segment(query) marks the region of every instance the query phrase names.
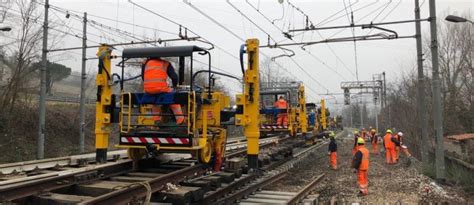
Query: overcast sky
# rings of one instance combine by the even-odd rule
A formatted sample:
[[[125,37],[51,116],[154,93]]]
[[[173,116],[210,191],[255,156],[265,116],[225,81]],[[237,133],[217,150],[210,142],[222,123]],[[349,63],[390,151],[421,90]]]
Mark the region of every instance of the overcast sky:
[[[218,48],[212,50],[213,59],[212,64],[217,67],[235,75],[240,75],[239,63],[237,59],[239,47],[243,42],[239,39],[259,38],[261,44],[267,44],[267,35],[249,21],[224,0],[190,0],[191,4],[204,12],[227,29],[236,34],[238,38],[199,13],[190,6],[179,0],[132,1],[152,10],[190,29],[200,36],[214,43]],[[281,67],[275,74],[295,77],[303,81],[308,91],[308,101],[318,101],[323,97],[317,93],[341,93],[340,81],[356,81],[355,51],[353,42],[345,43],[319,44],[306,47],[306,52],[298,46],[290,47],[296,54],[292,59],[286,57],[275,59]],[[316,26],[336,26],[349,24],[351,9],[356,23],[382,22],[414,19],[414,0],[358,0],[292,0],[291,3],[305,12]],[[141,39],[156,37],[163,39],[177,38],[178,26],[167,21],[124,0],[106,0],[102,1],[84,0],[50,0],[50,4],[70,10],[81,12],[88,12],[90,19],[111,27],[127,31]],[[415,64],[415,39],[400,39],[398,40],[363,41],[356,43],[359,80],[372,80],[372,75],[386,71],[389,82],[395,80],[403,73],[409,72]],[[294,8],[288,5],[287,0],[281,4],[276,0],[249,0],[249,4],[243,0],[234,0],[230,2],[279,43],[293,43],[282,35],[280,30],[304,28],[304,16]],[[131,38],[96,25],[89,25],[88,30],[89,45],[99,42],[113,43],[131,41]],[[317,32],[306,32],[294,33],[294,41],[315,41],[328,38],[347,37],[353,36],[350,29],[336,29]],[[437,0],[438,15],[449,9],[453,13],[462,13],[474,7],[473,0]],[[65,19],[63,13],[52,10],[50,18],[67,24],[70,28],[64,28],[66,32],[81,34],[82,24],[73,18]],[[414,34],[414,24],[399,24],[384,27],[395,31],[401,36]],[[80,71],[80,49],[68,54],[67,60],[60,61],[76,70]],[[68,36],[60,47],[81,46],[81,39]],[[261,48],[262,55],[273,56],[283,54],[280,49]],[[355,28],[355,35],[377,34],[382,31]],[[428,18],[428,0],[420,0],[423,4],[421,10],[422,18]],[[174,45],[188,45],[192,43],[205,47],[208,45],[197,42],[175,42]],[[96,62],[92,60],[88,62],[88,70],[93,73],[96,69]],[[227,83],[233,92],[238,90],[236,83]],[[428,23],[423,22],[423,33],[429,32]],[[88,56],[93,57],[97,49],[88,49]],[[338,96],[337,102],[342,104],[342,96]],[[251,6],[257,7],[262,14],[255,11]],[[138,26],[124,24],[116,21],[127,22]],[[275,20],[275,25],[270,24],[269,20]],[[60,58],[55,54],[51,54],[52,58]],[[110,21],[96,16],[111,18]],[[156,30],[142,28],[143,26],[150,27]],[[300,69],[294,62],[298,63],[304,70]],[[116,53],[120,55],[120,46]],[[195,35],[188,32],[189,37]],[[266,57],[261,56],[261,62]]]

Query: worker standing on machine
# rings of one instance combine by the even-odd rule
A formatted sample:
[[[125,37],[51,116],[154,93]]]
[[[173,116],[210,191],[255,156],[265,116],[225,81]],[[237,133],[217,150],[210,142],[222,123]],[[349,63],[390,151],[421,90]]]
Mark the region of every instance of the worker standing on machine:
[[[278,109],[281,109],[278,111],[281,111],[283,108],[284,110],[283,114],[282,112],[280,112],[278,113],[277,118],[277,125],[284,125],[286,126],[288,122],[287,108],[288,108],[287,102],[284,98],[283,96],[279,96],[279,99],[274,103],[274,107]]]
[[[360,136],[359,137],[359,133],[358,130],[355,130],[354,133],[354,143],[352,151],[352,155],[354,155],[357,151],[357,142]]]
[[[144,90],[147,94],[151,94],[168,93],[173,91],[176,87],[178,83],[178,77],[172,65],[168,61],[157,58],[150,58],[145,61],[142,68],[142,76],[144,84]],[[177,124],[182,124],[185,119],[182,112],[181,105],[177,104],[171,104],[170,107],[175,117]],[[153,117],[155,124],[160,122],[161,118],[160,114],[162,109],[157,105],[153,105],[152,109]],[[169,88],[167,81],[168,77],[171,79],[173,88]]]
[[[392,132],[389,128],[386,132],[386,134],[383,139],[383,143],[386,151],[386,163],[389,164],[395,164],[396,162],[396,155],[395,148],[394,137],[392,136]]]
[[[367,148],[365,146],[365,140],[362,138],[358,138],[357,142],[358,144],[358,150],[355,154],[353,158],[352,164],[352,168],[354,168],[354,173],[357,173],[357,179],[359,186],[359,191],[360,189],[359,195],[364,196],[368,195],[368,179],[369,157],[369,152]]]
[[[336,170],[337,170],[337,144],[335,138],[335,134],[334,132],[330,132],[329,135],[330,141],[328,149],[328,153],[330,165],[331,169]]]
[[[378,153],[378,137],[376,133],[376,131],[373,127],[370,131],[371,141],[372,147],[372,151],[376,156]]]

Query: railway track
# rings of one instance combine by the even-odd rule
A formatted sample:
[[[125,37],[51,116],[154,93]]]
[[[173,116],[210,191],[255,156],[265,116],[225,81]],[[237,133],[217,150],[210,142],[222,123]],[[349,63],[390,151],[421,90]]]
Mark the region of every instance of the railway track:
[[[298,192],[291,192],[271,191],[261,190],[262,186],[264,188],[269,185],[277,181],[287,175],[283,172],[272,176],[267,179],[262,180],[261,182],[254,185],[251,194],[246,194],[244,199],[240,200],[237,204],[241,205],[260,204],[297,204],[301,202],[303,203],[314,204],[318,199],[318,195],[310,195],[311,191],[315,189],[317,185],[325,175],[323,174],[318,176],[312,181]]]
[[[308,184],[298,192],[282,192],[266,191],[262,189],[285,177],[288,173],[287,171],[299,163],[302,163],[303,159],[309,155],[309,154],[327,144],[327,141],[317,141],[317,143],[309,147],[303,148],[298,147],[294,149],[291,157],[286,160],[275,163],[263,168],[262,172],[252,175],[245,176],[235,183],[229,184],[222,188],[206,195],[198,204],[241,204],[245,205],[256,204],[297,204],[302,202],[306,202],[310,204],[315,204],[318,199],[318,195],[310,195],[317,185],[325,175],[323,174],[315,177],[313,181]],[[342,132],[337,134],[342,137],[346,132]]]
[[[4,165],[5,170],[9,169],[8,173],[23,172],[27,173],[39,170],[43,172],[47,170],[52,172],[36,175],[32,175],[18,179],[12,179],[0,182],[0,202],[13,202],[19,204],[36,204],[40,203],[53,204],[73,203],[96,204],[110,203],[119,204],[139,200],[148,193],[152,193],[162,190],[166,190],[168,185],[175,184],[204,174],[208,171],[204,165],[196,165],[194,161],[186,158],[182,158],[176,161],[170,161],[166,163],[159,163],[148,160],[140,161],[140,170],[133,170],[132,161],[123,157],[121,150],[119,157],[111,157],[116,160],[102,165],[90,164],[83,167],[70,168],[65,166],[72,165],[76,166],[79,162],[66,158],[62,158],[15,164]],[[243,142],[230,143],[226,148],[227,152],[226,158],[234,157],[247,153],[242,144]],[[267,147],[288,138],[273,137],[260,140],[260,147]],[[230,177],[235,177],[233,173],[227,174],[223,173],[218,174]],[[212,174],[208,178],[213,179]],[[214,175],[215,179],[220,177]],[[63,171],[57,167],[62,167]]]
[[[92,165],[95,163],[95,153],[88,153],[90,154],[73,155],[71,156],[29,161],[4,164],[0,164],[0,186],[19,182],[54,176],[63,173],[71,172],[76,169]],[[235,138],[229,138],[226,146],[226,150],[229,154],[229,156],[233,156],[235,151],[240,153],[246,146],[246,139],[243,137],[239,137]],[[108,152],[107,157],[108,161],[115,161],[129,158],[126,150],[117,150]],[[278,141],[278,137],[272,137],[259,140],[262,146]],[[176,160],[182,158],[186,158],[186,156],[182,154],[167,154],[168,157],[161,160]]]
[[[198,204],[233,204],[237,203],[248,204],[250,203],[255,204],[296,204],[304,199],[322,178],[324,175],[319,176],[312,182],[298,193],[281,193],[262,191],[260,190],[269,185],[270,185],[286,176],[288,170],[299,163],[313,151],[327,144],[325,141],[320,141],[316,144],[306,148],[297,148],[292,155],[284,160],[273,163],[266,166],[259,172],[249,175],[244,175],[242,179],[233,183],[227,185],[217,190],[206,195]],[[274,197],[279,194],[284,197]],[[275,200],[277,198],[280,200]]]

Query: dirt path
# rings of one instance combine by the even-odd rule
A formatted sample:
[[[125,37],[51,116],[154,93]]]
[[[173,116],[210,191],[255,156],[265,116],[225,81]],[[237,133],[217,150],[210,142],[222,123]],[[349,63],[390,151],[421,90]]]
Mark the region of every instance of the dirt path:
[[[361,202],[364,204],[380,204],[401,202],[404,204],[418,204],[423,201],[434,202],[446,202],[450,204],[474,204],[474,202],[468,202],[463,198],[468,198],[459,191],[460,189],[452,187],[441,187],[432,182],[433,181],[417,172],[417,164],[406,167],[407,158],[401,157],[399,165],[386,165],[384,156],[371,154],[370,158],[369,179],[369,195],[364,197],[358,197],[359,190],[356,181],[356,176],[350,167],[352,156],[351,150],[353,142],[351,138],[347,138],[338,139],[338,162],[339,170],[335,171],[329,169],[328,165],[327,146],[323,147],[306,158],[302,164],[290,170],[290,176],[267,188],[271,190],[288,191],[297,191],[310,182],[312,178],[317,176],[322,173],[326,173],[326,176],[315,191],[320,195],[320,202],[328,203],[332,199],[338,202]]]

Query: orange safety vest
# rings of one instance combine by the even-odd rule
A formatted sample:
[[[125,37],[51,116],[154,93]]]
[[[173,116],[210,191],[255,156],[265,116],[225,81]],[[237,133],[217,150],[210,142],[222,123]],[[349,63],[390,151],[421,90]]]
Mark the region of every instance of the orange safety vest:
[[[395,144],[393,143],[391,139],[392,135],[388,133],[384,136],[384,137],[383,141],[384,139],[385,148],[393,148],[391,149],[395,148]]]
[[[155,59],[151,60],[148,60],[145,66],[144,71],[144,88],[145,92],[150,93],[157,93],[164,92],[168,87],[167,80],[168,76],[167,73],[167,69],[169,65],[169,62],[161,60]]]
[[[275,107],[279,109],[287,109],[287,104],[286,100],[282,99],[281,100],[277,100],[274,104]]]
[[[362,160],[360,166],[359,165],[359,170],[366,171],[364,170],[368,170],[369,166],[369,153],[368,149],[365,146],[361,145],[363,146],[359,146],[358,149],[362,154],[363,156],[362,155]]]

